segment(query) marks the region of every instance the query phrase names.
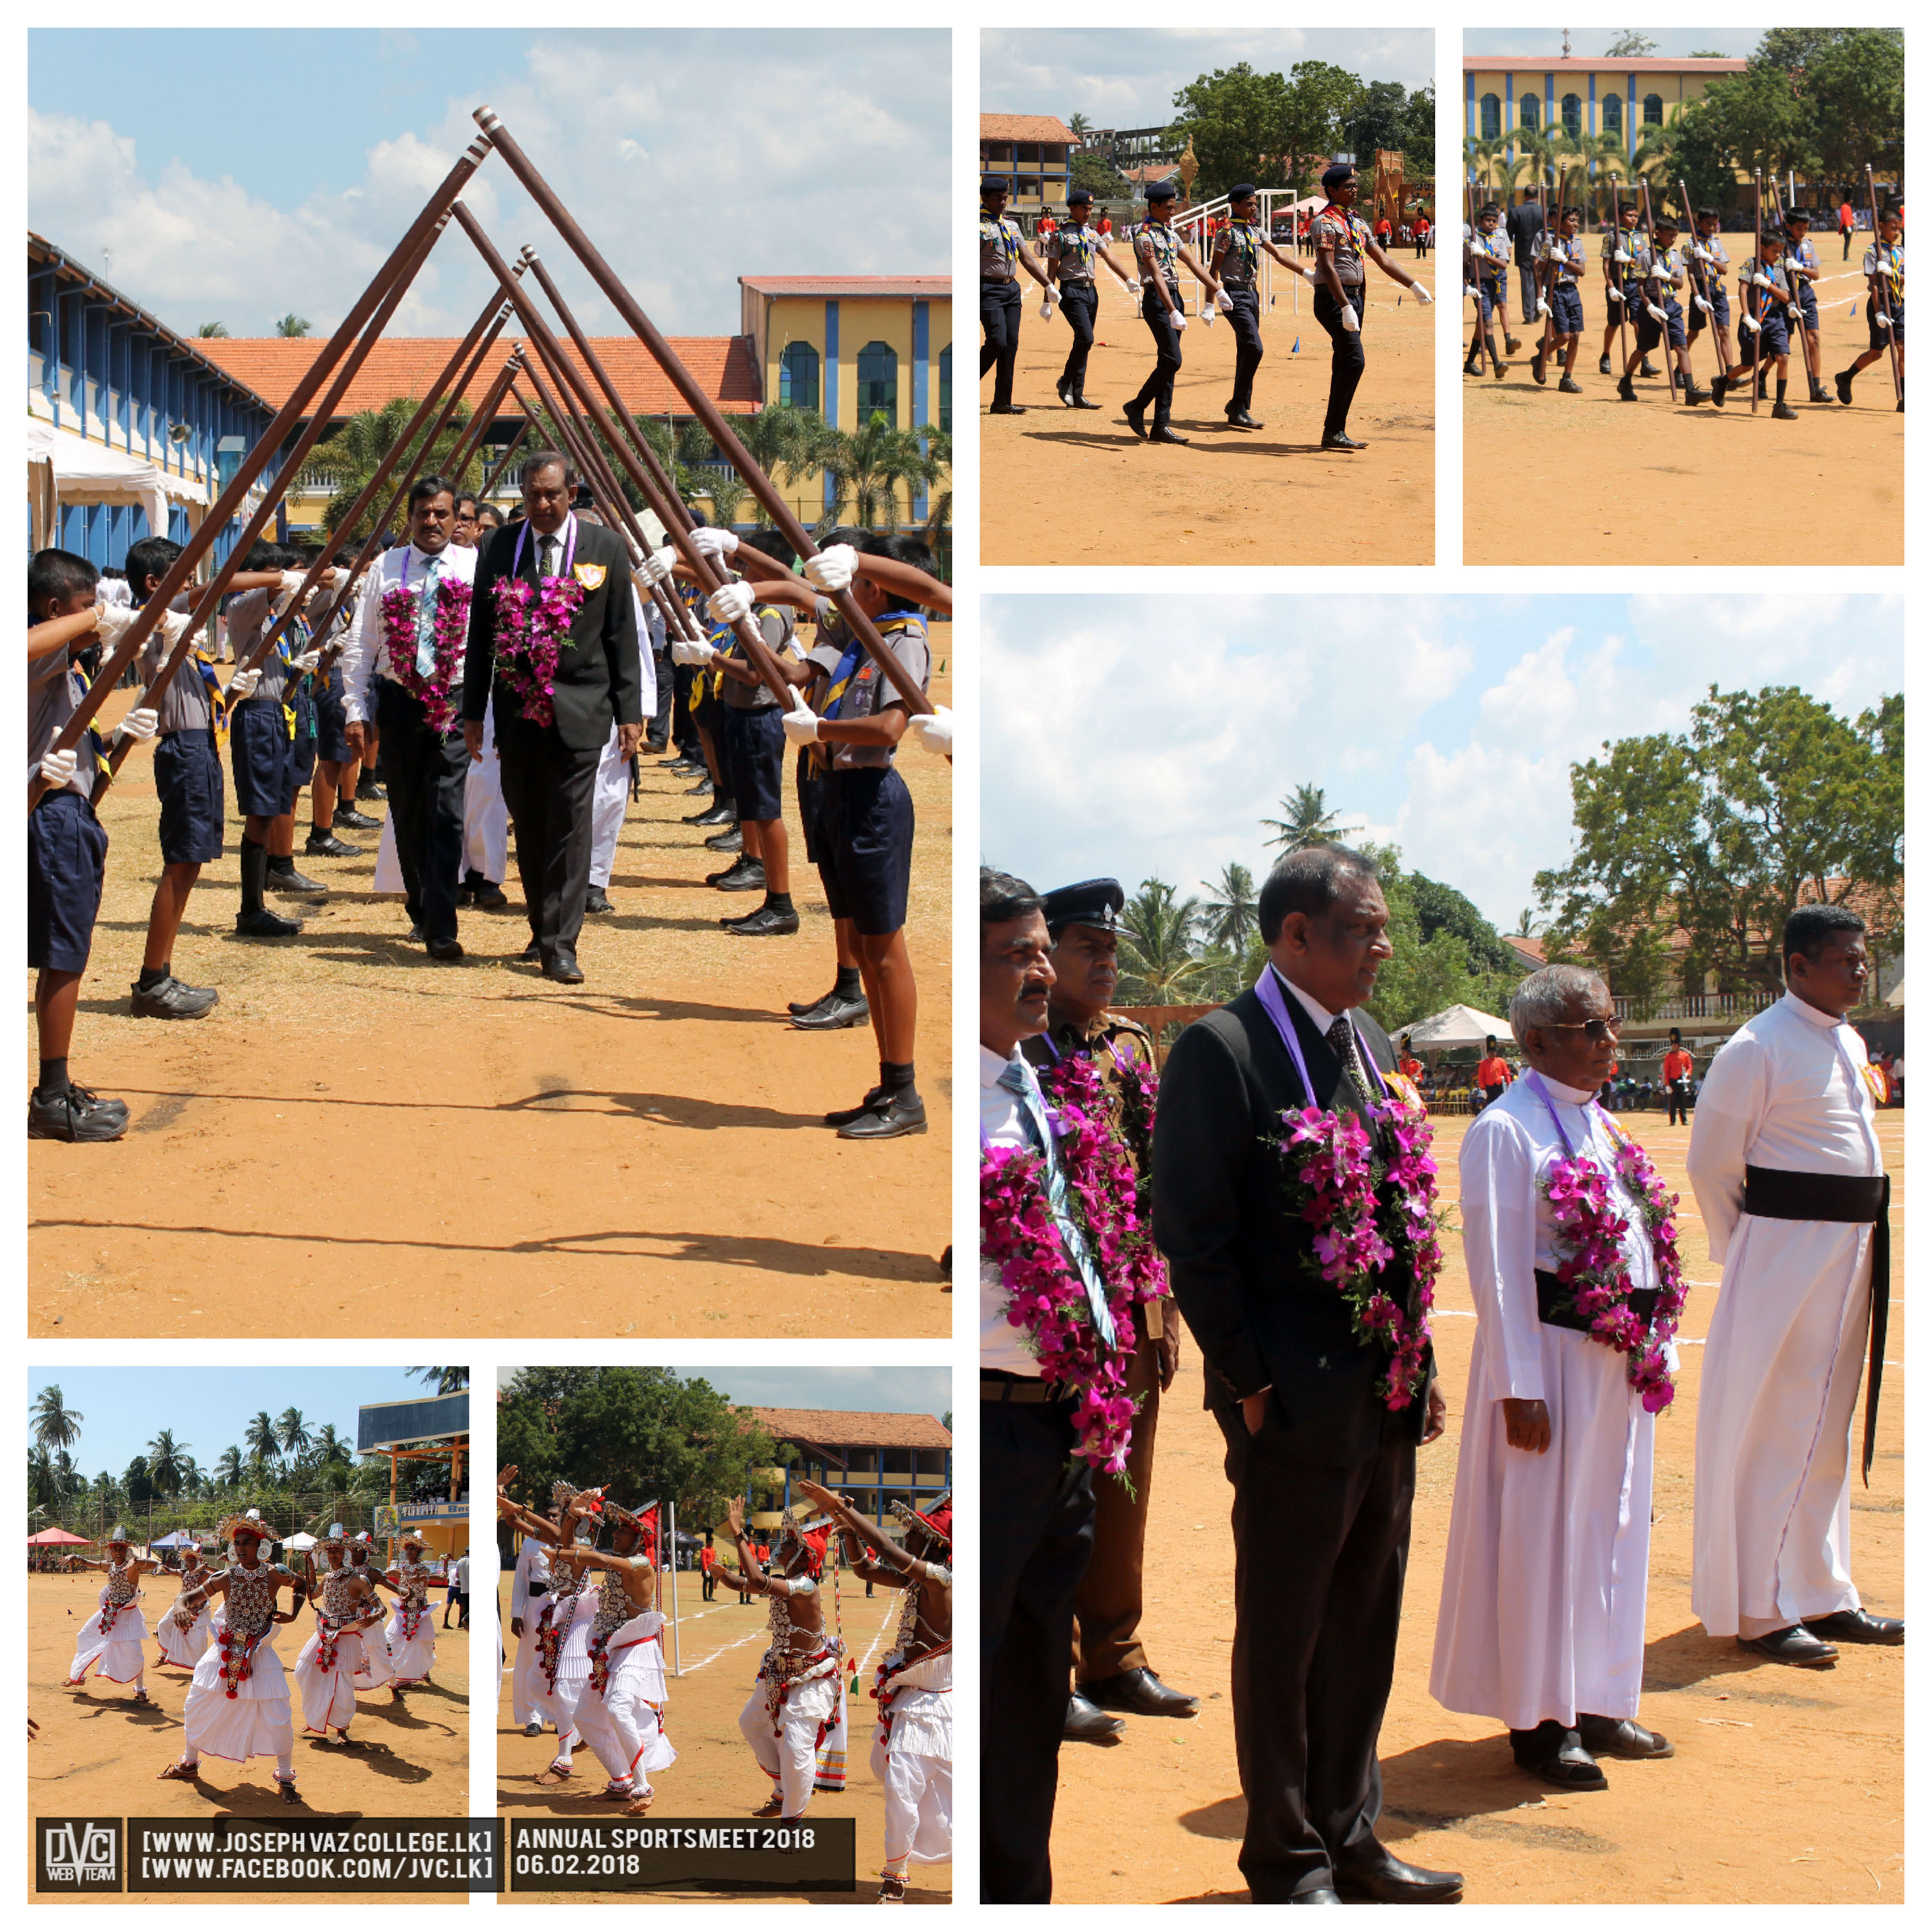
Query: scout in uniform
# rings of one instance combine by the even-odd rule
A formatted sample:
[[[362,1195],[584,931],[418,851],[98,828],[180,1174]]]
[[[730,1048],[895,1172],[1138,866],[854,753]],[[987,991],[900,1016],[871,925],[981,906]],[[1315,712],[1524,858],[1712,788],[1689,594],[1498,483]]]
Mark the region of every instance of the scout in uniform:
[[[1905,337],[1905,259],[1902,212],[1896,203],[1887,206],[1880,214],[1880,232],[1873,247],[1865,251],[1862,266],[1868,281],[1868,346],[1846,370],[1836,374],[1834,382],[1838,398],[1844,405],[1851,404],[1851,386],[1856,374],[1888,355],[1889,342],[1896,341],[1900,349],[1901,371]],[[1901,387],[1897,408],[1902,412],[1904,406]]]
[[[1731,315],[1727,286],[1730,256],[1720,236],[1720,217],[1716,209],[1699,208],[1695,217],[1696,237],[1688,250],[1688,268],[1693,296],[1688,332],[1691,341],[1708,326],[1713,330],[1724,366],[1729,368],[1733,361],[1730,335]]]
[[[1169,428],[1174,379],[1183,364],[1179,338],[1188,324],[1181,303],[1178,266],[1184,262],[1214,296],[1219,293],[1218,284],[1181,244],[1169,222],[1176,194],[1172,184],[1155,184],[1148,189],[1148,215],[1133,230],[1134,256],[1142,286],[1142,314],[1154,339],[1157,356],[1154,368],[1124,412],[1136,436],[1155,442],[1184,444],[1188,442]],[[1150,431],[1144,420],[1150,403],[1154,408],[1154,424]]]
[[[982,178],[980,232],[980,320],[984,332],[980,371],[982,380],[990,368],[996,372],[992,413],[1015,414],[1025,412],[1011,399],[1017,353],[1022,302],[1018,270],[1022,268],[1041,284],[1048,307],[1058,298],[1058,291],[1031,251],[1017,223],[1004,214],[1009,188],[1005,178],[990,175]]]
[[[1058,286],[1060,309],[1075,338],[1055,389],[1064,404],[1072,408],[1093,410],[1100,406],[1084,399],[1084,387],[1088,358],[1094,340],[1098,302],[1095,272],[1096,256],[1102,256],[1126,279],[1088,220],[1093,196],[1087,189],[1076,189],[1068,196],[1069,221],[1053,232],[1046,254],[1048,272]]]
[[[1324,172],[1321,182],[1330,200],[1314,218],[1312,230],[1316,250],[1315,311],[1316,320],[1330,335],[1334,346],[1330,388],[1322,441],[1324,450],[1355,450],[1366,446],[1346,434],[1347,416],[1366,364],[1360,329],[1366,308],[1365,262],[1370,261],[1427,305],[1432,301],[1427,290],[1384,254],[1354,209],[1359,186],[1353,165],[1336,162]]]
[[[1125,1482],[1096,1484],[1093,1555],[1075,1596],[1074,1687],[1066,1717],[1066,1735],[1088,1740],[1110,1735],[1123,1728],[1109,1711],[1174,1719],[1195,1715],[1198,1700],[1164,1684],[1150,1666],[1138,1634],[1144,1607],[1142,1571],[1159,1402],[1178,1367],[1180,1326],[1175,1303],[1166,1296],[1141,1304],[1126,1391],[1137,1403]],[[1106,1010],[1118,986],[1118,919],[1125,898],[1118,881],[1100,878],[1048,892],[1042,900],[1054,974],[1045,1033],[1024,1040],[1020,1050],[1037,1069],[1048,1070],[1069,1055],[1090,1058],[1112,1090],[1120,1134],[1132,1158],[1139,1210],[1144,1217],[1150,1178],[1152,1113],[1130,1103],[1126,1082],[1153,1072],[1153,1037],[1138,1022]]]
[[[1756,256],[1741,275],[1741,328],[1750,340],[1750,353],[1725,374],[1713,379],[1712,401],[1721,406],[1727,391],[1750,371],[1762,392],[1763,362],[1768,358],[1776,364],[1776,402],[1771,414],[1780,420],[1796,420],[1796,413],[1785,400],[1789,356],[1789,319],[1797,303],[1782,263],[1785,238],[1781,230],[1768,225],[1760,235]]]
[[[1598,373],[1612,375],[1611,350],[1624,320],[1628,296],[1627,286],[1634,264],[1633,248],[1643,241],[1639,226],[1640,209],[1634,201],[1618,205],[1617,229],[1604,235],[1600,252],[1606,285],[1606,321]],[[1649,377],[1658,373],[1646,359],[1639,373]]]
[[[1230,190],[1230,218],[1216,236],[1209,270],[1221,290],[1216,303],[1227,316],[1238,345],[1234,385],[1226,412],[1231,426],[1256,430],[1266,427],[1251,415],[1253,380],[1263,358],[1258,281],[1259,252],[1263,250],[1298,277],[1305,272],[1269,241],[1258,220],[1258,199],[1253,186],[1243,183]]]
[[[1637,401],[1631,374],[1651,349],[1661,345],[1676,361],[1684,382],[1684,402],[1692,406],[1705,400],[1705,392],[1697,388],[1692,377],[1682,309],[1676,293],[1685,280],[1684,252],[1677,245],[1677,225],[1666,214],[1655,216],[1654,235],[1646,241],[1633,241],[1635,276],[1625,284],[1627,298],[1634,306],[1637,340],[1617,386],[1620,400]]]
[[[1507,278],[1511,257],[1510,240],[1501,225],[1501,208],[1492,202],[1479,210],[1476,231],[1468,238],[1465,250],[1465,282],[1474,295],[1478,320],[1464,363],[1465,374],[1474,376],[1481,374],[1482,350],[1485,350],[1496,379],[1502,380],[1505,372],[1504,361],[1497,352],[1490,322],[1492,314],[1500,311],[1504,317],[1506,351],[1514,353],[1521,345],[1508,332]]]
[[[1822,369],[1818,307],[1814,284],[1822,272],[1816,250],[1809,238],[1810,211],[1795,206],[1787,212],[1784,225],[1786,242],[1786,266],[1796,293],[1805,338],[1805,362],[1810,402],[1828,402],[1832,398],[1816,372]]]
[[[1581,211],[1572,206],[1560,211],[1558,232],[1545,238],[1545,257],[1550,270],[1548,300],[1550,310],[1550,333],[1546,344],[1540,344],[1530,365],[1534,380],[1540,386],[1546,381],[1546,359],[1552,357],[1560,362],[1563,372],[1558,386],[1562,393],[1582,393],[1573,376],[1584,325],[1580,283],[1585,272],[1586,254],[1580,236]]]

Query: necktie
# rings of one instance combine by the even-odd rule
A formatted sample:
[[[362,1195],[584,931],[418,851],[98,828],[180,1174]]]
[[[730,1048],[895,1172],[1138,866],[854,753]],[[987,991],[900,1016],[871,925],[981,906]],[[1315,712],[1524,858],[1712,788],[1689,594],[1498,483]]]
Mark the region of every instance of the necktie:
[[[434,614],[441,560],[439,557],[428,557],[424,561],[422,590],[418,604],[416,644],[416,668],[418,676],[427,679],[434,669]]]
[[[557,562],[558,544],[555,536],[545,536],[541,540],[539,571],[540,578],[555,576]]]
[[[1354,1095],[1364,1113],[1378,1103],[1378,1096],[1372,1092],[1360,1059],[1354,1028],[1345,1015],[1334,1018],[1325,1036],[1343,1067]]]
[[[1066,1210],[1066,1180],[1059,1160],[1046,1108],[1030,1066],[1022,1059],[1008,1062],[997,1084],[1016,1096],[1031,1140],[1042,1154],[1046,1166],[1049,1202],[1065,1246],[1084,1287],[1095,1328],[1108,1348],[1116,1346],[1116,1334],[1105,1290],[1082,1233]]]

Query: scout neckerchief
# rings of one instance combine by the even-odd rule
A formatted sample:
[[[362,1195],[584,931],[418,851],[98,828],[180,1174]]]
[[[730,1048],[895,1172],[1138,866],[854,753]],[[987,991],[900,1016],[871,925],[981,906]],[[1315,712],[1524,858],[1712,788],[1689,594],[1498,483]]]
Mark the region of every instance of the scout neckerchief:
[[[1170,284],[1178,284],[1179,278],[1178,262],[1179,238],[1170,225],[1166,223],[1156,223],[1150,217],[1138,224],[1135,231],[1137,239],[1145,237],[1154,258],[1154,269]],[[1144,264],[1142,278],[1144,282],[1148,277]]]
[[[1876,239],[1873,256],[1875,268],[1886,276],[1895,303],[1904,303],[1904,251],[1902,238],[1898,242],[1885,242],[1882,237]]]
[[[868,662],[862,671],[859,668],[866,655],[863,646],[855,639],[847,650],[834,671],[818,714],[823,719],[834,720],[842,716],[842,704],[852,685],[866,686],[875,668]],[[891,614],[878,621],[874,626],[883,640],[916,632],[922,642],[927,637],[926,619],[920,613],[902,611]],[[821,773],[832,768],[832,753],[837,747],[826,747],[815,742],[810,748],[814,756],[814,772]]]
[[[1064,228],[1058,232],[1059,252],[1063,262],[1070,260],[1086,279],[1094,279],[1098,237],[1089,226]]]
[[[1257,279],[1258,272],[1258,223],[1230,220],[1226,231],[1232,252],[1235,255],[1251,286]]]
[[[1499,223],[1495,230],[1484,230],[1478,225],[1475,236],[1476,243],[1484,260],[1479,272],[1482,280],[1493,284],[1499,280],[1509,260],[1509,244],[1507,235]],[[1502,251],[1498,253],[1497,244],[1500,240]]]
[[[67,673],[70,681],[70,694],[76,709],[91,688],[92,680],[76,659],[69,658]],[[90,723],[85,732],[97,767],[106,762],[106,750],[98,730]]]
[[[308,618],[298,613],[292,616],[276,646],[277,655],[286,669],[296,658],[308,650],[311,633]],[[281,704],[286,730],[292,742],[296,735],[297,724],[296,701],[301,677],[291,680],[284,676]],[[295,648],[291,650],[291,640],[294,640]]]
[[[1330,200],[1318,212],[1316,218],[1317,224],[1333,220],[1340,223],[1342,236],[1354,252],[1362,255],[1365,244],[1372,240],[1372,231],[1357,214]],[[1478,236],[1485,242],[1485,254],[1489,253],[1486,245],[1487,238],[1478,226]]]
[[[1003,262],[1009,271],[1009,279],[1018,257],[1020,239],[1016,224],[1007,216],[993,217],[982,208],[980,219],[980,237],[982,244],[988,240],[997,242]]]

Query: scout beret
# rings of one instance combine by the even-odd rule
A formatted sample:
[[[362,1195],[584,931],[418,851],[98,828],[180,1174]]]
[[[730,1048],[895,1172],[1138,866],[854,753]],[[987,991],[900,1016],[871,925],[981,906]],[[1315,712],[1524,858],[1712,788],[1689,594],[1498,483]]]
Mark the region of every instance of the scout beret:
[[[1053,890],[1042,896],[1042,911],[1050,932],[1056,933],[1067,924],[1079,924],[1109,931],[1117,929],[1117,916],[1124,907],[1124,893],[1119,882],[1109,878],[1086,880]]]
[[[1170,201],[1176,199],[1176,190],[1171,182],[1150,184],[1146,190],[1146,199],[1149,203],[1162,201]]]
[[[1237,185],[1228,190],[1228,199],[1232,202],[1253,196],[1257,193],[1252,184],[1245,182]]]
[[[1090,191],[1082,188],[1076,188],[1067,196],[1067,206],[1071,206],[1091,203],[1094,197]]]
[[[980,190],[982,196],[997,193],[1006,193],[1009,191],[1010,184],[1006,178],[991,174],[982,176]]]

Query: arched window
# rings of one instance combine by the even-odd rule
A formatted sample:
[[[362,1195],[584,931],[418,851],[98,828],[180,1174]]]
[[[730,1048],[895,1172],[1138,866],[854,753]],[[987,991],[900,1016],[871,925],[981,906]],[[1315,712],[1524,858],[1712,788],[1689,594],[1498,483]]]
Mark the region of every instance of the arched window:
[[[779,404],[781,407],[816,411],[820,407],[820,362],[818,351],[808,343],[796,341],[788,345],[782,356],[779,374]]]
[[[1483,95],[1480,105],[1481,139],[1492,140],[1499,138],[1502,130],[1502,104],[1498,97],[1492,93]]]
[[[1574,139],[1580,137],[1582,131],[1582,104],[1579,97],[1573,93],[1563,97],[1561,106],[1562,124],[1566,133]]]
[[[876,340],[862,348],[856,358],[858,427],[863,428],[875,412],[883,413],[888,425],[896,428],[896,356],[891,346]]]
[[[940,352],[938,361],[938,428],[950,435],[951,430],[952,362],[951,344],[948,344]]]
[[[1646,127],[1660,126],[1664,121],[1664,104],[1660,95],[1652,94],[1645,96],[1642,112],[1642,124]]]
[[[1526,93],[1522,97],[1520,103],[1520,120],[1522,127],[1527,131],[1534,132],[1538,128],[1542,103],[1540,97],[1532,93]]]
[[[1602,104],[1602,121],[1604,132],[1619,134],[1622,132],[1623,117],[1623,97],[1612,92],[1604,97]]]

